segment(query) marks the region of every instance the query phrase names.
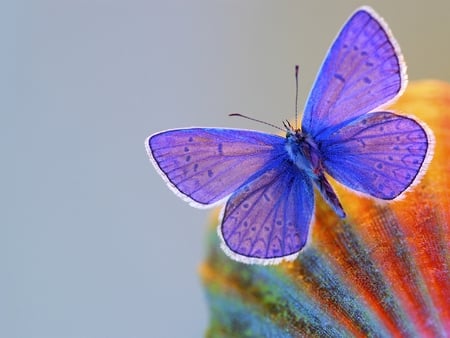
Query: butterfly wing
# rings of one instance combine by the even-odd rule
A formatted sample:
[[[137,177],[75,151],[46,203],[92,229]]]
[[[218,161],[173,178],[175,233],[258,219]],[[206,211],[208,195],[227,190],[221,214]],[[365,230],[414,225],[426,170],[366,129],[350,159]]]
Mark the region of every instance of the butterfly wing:
[[[284,138],[274,135],[254,131],[231,129],[201,128],[190,128],[188,129],[174,129],[152,135],[146,141],[146,147],[150,158],[158,171],[175,193],[196,207],[203,207],[211,205],[225,198],[241,186],[248,178],[261,170],[273,161],[287,154],[284,148]]]
[[[374,112],[365,115],[331,134],[328,139],[321,142],[320,148],[322,153],[324,166],[329,174],[348,187],[381,199],[390,200],[394,199],[409,187],[415,184],[424,172],[430,159],[434,142],[432,133],[427,131],[427,127],[423,126],[413,119],[405,116],[401,116],[390,112]]]
[[[401,52],[387,25],[371,8],[363,7],[355,12],[344,26],[331,47],[323,64],[307,101],[301,128],[316,139],[324,139],[328,135],[320,135],[331,127],[339,125],[343,122],[353,119],[393,100],[401,94],[407,83],[406,69]]]
[[[314,197],[312,184],[306,173],[298,169],[289,160],[279,160],[266,168],[262,174],[251,179],[231,196],[223,211],[219,234],[223,241],[222,247],[226,253],[234,259],[246,263],[275,264],[282,260],[291,260],[295,258],[306,242],[314,206]]]

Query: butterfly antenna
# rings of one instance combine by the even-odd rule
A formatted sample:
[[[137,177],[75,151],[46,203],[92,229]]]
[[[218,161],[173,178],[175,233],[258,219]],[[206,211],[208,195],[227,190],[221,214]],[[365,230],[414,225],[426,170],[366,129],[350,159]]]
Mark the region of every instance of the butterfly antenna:
[[[250,117],[247,116],[239,113],[230,113],[229,116],[236,116],[244,118],[250,120],[267,125],[282,131],[284,132],[286,130],[281,128],[280,127],[270,123],[260,120]]]
[[[286,130],[291,132],[295,132],[295,129],[294,129],[289,121],[290,120],[285,120],[284,122],[283,120],[283,125],[286,129]]]
[[[298,85],[298,76],[299,66],[297,65],[295,65],[295,76],[296,90],[295,107],[295,124],[297,130],[298,128],[298,94],[299,90]]]

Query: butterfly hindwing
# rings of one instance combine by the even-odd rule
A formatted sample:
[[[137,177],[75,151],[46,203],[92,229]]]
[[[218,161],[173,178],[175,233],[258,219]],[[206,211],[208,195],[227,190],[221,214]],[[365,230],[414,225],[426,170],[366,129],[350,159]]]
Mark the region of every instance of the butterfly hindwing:
[[[426,171],[422,168],[429,161],[428,157],[431,152],[433,143],[432,134],[427,132],[426,128],[410,117],[402,116],[389,112],[374,112],[365,115],[341,128],[329,136],[327,140],[321,141],[321,149],[324,165],[328,173],[345,186],[381,199],[390,200],[394,199],[417,180],[419,173]]]
[[[264,169],[260,175],[252,179],[233,194],[228,201],[224,209],[221,224],[219,230],[225,252],[235,259],[248,263],[272,264],[282,259],[293,259],[303,247],[306,242],[314,206],[314,195],[311,181],[304,172],[296,168],[290,161],[281,160]]]
[[[151,160],[172,189],[182,197],[193,205],[199,207],[211,205],[221,200],[236,190],[251,176],[273,161],[281,156],[285,156],[284,141],[282,137],[254,131],[231,129],[207,128],[189,128],[169,130],[152,135],[146,141],[146,147]]]
[[[391,101],[401,94],[407,83],[406,70],[400,50],[388,27],[380,17],[370,8],[364,7],[355,12],[345,25],[332,45],[319,72],[306,104],[302,125],[303,130],[317,139],[324,139],[328,135],[320,135],[325,131],[344,122],[357,117]]]

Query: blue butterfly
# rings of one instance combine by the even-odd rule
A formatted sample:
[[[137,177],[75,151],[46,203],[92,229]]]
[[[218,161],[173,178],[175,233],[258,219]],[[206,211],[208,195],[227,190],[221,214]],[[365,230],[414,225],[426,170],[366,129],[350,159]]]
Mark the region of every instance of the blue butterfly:
[[[195,207],[210,207],[226,200],[218,230],[224,251],[232,258],[245,263],[274,264],[295,258],[306,243],[314,209],[314,185],[338,216],[344,218],[346,214],[325,173],[349,188],[382,200],[394,200],[415,184],[424,173],[432,155],[433,136],[426,126],[412,118],[387,111],[373,110],[393,101],[401,95],[407,84],[406,68],[398,45],[384,21],[371,8],[362,7],[351,16],[332,45],[316,79],[305,108],[301,128],[295,128],[285,122],[286,137],[248,130],[213,128],[192,128],[167,130],[150,136],[146,141],[146,148],[154,166],[175,193]]]

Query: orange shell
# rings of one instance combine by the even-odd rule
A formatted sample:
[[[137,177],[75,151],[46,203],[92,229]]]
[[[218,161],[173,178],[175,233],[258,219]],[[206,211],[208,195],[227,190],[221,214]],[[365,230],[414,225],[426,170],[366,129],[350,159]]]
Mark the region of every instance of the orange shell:
[[[405,336],[413,335],[434,337],[445,336],[450,332],[450,231],[450,84],[433,80],[411,83],[401,98],[388,109],[415,116],[427,124],[435,135],[435,153],[427,172],[418,185],[412,188],[401,201],[381,203],[356,194],[334,183],[348,217],[345,221],[340,220],[322,199],[318,197],[310,241],[295,261],[274,267],[263,267],[244,265],[230,260],[219,250],[214,229],[208,257],[201,267],[201,274],[207,293],[211,314],[209,336],[232,336],[246,332],[251,336],[267,332],[297,336],[346,334],[358,336],[374,335]]]

